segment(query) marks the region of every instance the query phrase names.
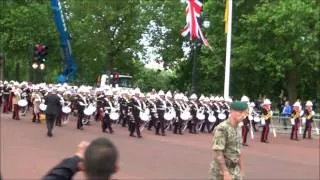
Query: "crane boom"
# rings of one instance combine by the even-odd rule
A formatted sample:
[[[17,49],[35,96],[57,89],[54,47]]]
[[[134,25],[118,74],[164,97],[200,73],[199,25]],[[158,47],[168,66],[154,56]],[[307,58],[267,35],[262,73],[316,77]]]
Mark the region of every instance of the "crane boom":
[[[67,82],[74,77],[77,67],[75,63],[71,48],[71,44],[70,43],[71,39],[70,35],[67,30],[64,20],[64,18],[60,2],[59,0],[51,0],[51,7],[53,11],[55,24],[59,33],[60,39],[60,45],[64,58],[66,65],[62,73],[58,76],[57,81],[59,83],[63,83]]]

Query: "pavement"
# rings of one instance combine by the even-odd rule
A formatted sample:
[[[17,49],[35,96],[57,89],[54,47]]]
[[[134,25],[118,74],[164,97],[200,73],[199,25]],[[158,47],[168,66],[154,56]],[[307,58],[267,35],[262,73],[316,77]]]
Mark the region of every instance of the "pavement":
[[[120,157],[119,162],[120,168],[113,178],[120,179],[193,179],[195,180],[208,179],[208,170],[209,164],[212,158],[211,145],[211,141],[212,135],[207,133],[201,133],[194,135],[185,132],[184,135],[176,135],[171,132],[167,132],[167,136],[156,136],[153,132],[145,130],[142,132],[143,138],[139,139],[130,137],[127,129],[114,124],[115,134],[101,133],[101,122],[93,122],[82,131],[76,129],[76,120],[73,116],[70,122],[66,125],[62,127],[54,127],[54,137],[50,138],[46,137],[46,128],[45,124],[40,124],[32,123],[30,113],[20,119],[22,120],[15,120],[11,119],[12,114],[1,114],[0,125],[1,145],[1,171],[3,179],[39,179],[64,158],[72,156],[78,143],[83,140],[89,141],[99,137],[106,137],[113,141],[117,147],[120,153]],[[243,148],[245,171],[245,179],[320,179],[319,174],[319,137],[309,140],[291,141],[288,134],[279,134],[275,139],[270,132],[270,144],[259,143],[260,132],[256,132],[254,140],[249,140],[249,146]],[[75,179],[83,179],[84,177],[82,173],[78,173]]]

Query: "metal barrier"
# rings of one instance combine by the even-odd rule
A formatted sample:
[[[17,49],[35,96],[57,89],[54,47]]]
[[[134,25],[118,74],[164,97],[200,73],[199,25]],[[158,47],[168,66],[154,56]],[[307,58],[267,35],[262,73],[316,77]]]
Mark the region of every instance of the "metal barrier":
[[[272,118],[272,123],[273,127],[275,127],[277,132],[280,133],[289,133],[291,132],[291,128],[292,126],[290,121],[290,117],[283,116],[282,114],[279,114],[279,112],[274,112]],[[319,134],[317,132],[317,127],[319,132],[320,126],[320,114],[316,114],[313,118],[314,123],[312,125],[312,135],[314,135],[319,136]],[[301,124],[301,130],[299,130],[299,134],[302,134],[304,130],[305,126],[305,124]]]

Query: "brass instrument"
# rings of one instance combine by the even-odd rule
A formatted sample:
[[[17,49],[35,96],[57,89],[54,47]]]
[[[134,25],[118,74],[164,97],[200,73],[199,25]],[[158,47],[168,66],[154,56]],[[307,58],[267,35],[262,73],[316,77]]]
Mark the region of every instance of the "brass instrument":
[[[306,118],[306,120],[310,120],[312,117],[313,116],[312,112],[313,111],[309,112],[309,114]]]
[[[264,120],[267,120],[272,117],[271,111],[270,109],[266,115],[264,115]]]

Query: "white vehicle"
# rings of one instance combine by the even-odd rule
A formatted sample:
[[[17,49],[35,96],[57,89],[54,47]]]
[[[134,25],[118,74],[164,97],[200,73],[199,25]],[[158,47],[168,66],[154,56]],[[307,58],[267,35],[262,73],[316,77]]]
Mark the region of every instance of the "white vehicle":
[[[113,75],[110,76],[110,79],[108,75],[104,74],[102,75],[101,76],[100,83],[100,87],[102,88],[106,86],[106,85],[116,87],[118,87],[122,89],[132,89],[132,76],[126,75],[119,75],[115,82],[114,83]]]

